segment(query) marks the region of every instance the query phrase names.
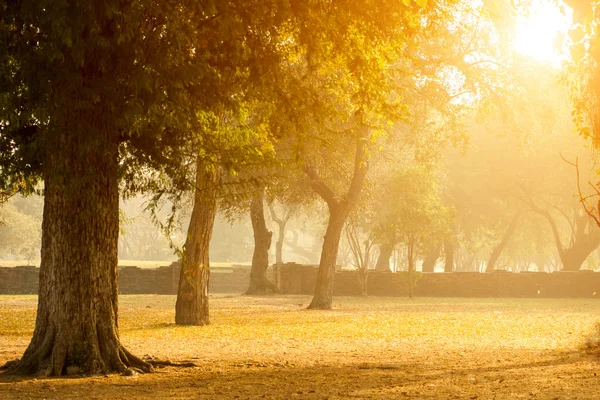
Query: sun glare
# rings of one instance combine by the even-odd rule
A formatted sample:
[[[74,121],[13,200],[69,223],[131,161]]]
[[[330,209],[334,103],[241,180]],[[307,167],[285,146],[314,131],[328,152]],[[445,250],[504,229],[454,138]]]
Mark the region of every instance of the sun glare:
[[[567,11],[565,16],[556,5],[548,1],[541,0],[537,1],[533,0],[528,10],[527,15],[519,15],[515,29],[514,44],[515,50],[524,55],[529,56],[539,61],[549,62],[555,64],[559,64],[565,57],[561,47],[562,42],[561,37],[566,37],[570,25],[571,17],[571,10],[566,7]]]

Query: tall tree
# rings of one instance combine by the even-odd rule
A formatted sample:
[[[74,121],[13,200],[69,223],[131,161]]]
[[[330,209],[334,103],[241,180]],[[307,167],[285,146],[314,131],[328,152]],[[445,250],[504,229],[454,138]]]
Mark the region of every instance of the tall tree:
[[[281,16],[262,2],[205,3],[181,1],[166,3],[141,2],[131,3],[109,0],[81,2],[0,2],[0,167],[2,190],[31,191],[39,177],[44,180],[44,206],[39,297],[35,330],[30,345],[12,371],[19,373],[63,374],[66,370],[93,373],[120,371],[133,366],[150,371],[150,365],[129,353],[120,343],[118,332],[117,277],[118,204],[120,184],[130,192],[150,187],[157,171],[179,181],[189,147],[211,154],[213,150],[203,125],[201,110],[215,110],[214,105],[226,104],[235,109],[240,81],[252,82],[261,76],[261,67],[273,62],[276,32],[270,29]],[[282,7],[276,10],[289,15],[290,7]],[[244,11],[254,6],[252,14]]]
[[[267,229],[264,213],[264,198],[263,189],[253,196],[250,203],[250,216],[253,228],[254,236],[254,251],[252,259],[252,263],[249,287],[245,294],[260,294],[268,292],[266,291],[278,292],[277,287],[267,279],[266,272],[269,266],[269,260],[268,255],[272,239],[272,232]]]
[[[181,268],[176,305],[175,322],[179,325],[209,325],[209,295],[208,291],[210,274],[209,247],[217,210],[216,200],[220,175],[220,169],[207,167],[199,157],[196,164],[196,183],[194,191],[194,205],[188,229],[188,235],[182,251]]]

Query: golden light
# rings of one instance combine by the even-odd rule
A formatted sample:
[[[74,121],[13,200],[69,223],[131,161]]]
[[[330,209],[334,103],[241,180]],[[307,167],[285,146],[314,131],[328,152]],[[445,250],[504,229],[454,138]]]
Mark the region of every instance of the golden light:
[[[564,15],[553,1],[533,0],[527,9],[525,15],[518,15],[517,22],[515,29],[514,44],[515,50],[523,55],[531,57],[538,61],[546,62],[558,64],[567,57],[563,54],[561,37],[566,37],[570,24],[572,13],[568,7],[565,7],[566,11]]]

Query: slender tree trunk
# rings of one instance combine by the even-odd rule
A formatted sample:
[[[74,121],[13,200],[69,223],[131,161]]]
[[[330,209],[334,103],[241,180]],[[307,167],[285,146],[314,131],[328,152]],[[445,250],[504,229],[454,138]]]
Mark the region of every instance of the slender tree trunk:
[[[313,190],[325,200],[328,206],[330,214],[322,250],[314,296],[308,308],[313,309],[332,309],[332,304],[334,275],[341,234],[344,224],[353,207],[357,204],[368,170],[368,165],[365,160],[366,150],[366,143],[365,139],[368,132],[367,127],[360,127],[360,134],[356,138],[356,145],[354,157],[354,169],[351,183],[347,193],[340,199],[333,191],[318,175],[314,168],[306,167],[305,171],[309,177]]]
[[[278,235],[276,243],[276,263],[278,264],[282,264],[283,262],[283,256],[282,258],[284,240],[285,234],[285,223],[281,222],[283,223],[278,223]]]
[[[276,264],[283,264],[283,257],[282,255],[283,251],[283,247],[285,236],[285,229],[291,215],[291,212],[286,214],[284,217],[280,218],[278,217],[276,212],[272,203],[268,205],[269,207],[271,215],[273,221],[277,223],[278,227],[278,235],[276,243]]]
[[[269,291],[277,293],[279,292],[276,286],[267,279],[266,274],[269,264],[269,257],[268,253],[271,243],[272,237],[272,233],[267,229],[264,214],[263,193],[261,192],[252,198],[250,208],[250,215],[253,228],[255,246],[252,261],[251,273],[249,287],[245,294],[265,294]]]
[[[182,261],[176,305],[175,321],[177,325],[209,325],[209,305],[208,301],[210,272],[209,249],[217,208],[216,203],[217,188],[220,177],[219,169],[207,171],[207,167],[199,157],[196,164],[196,178],[193,210],[188,229],[187,238],[183,248]]]
[[[332,299],[335,269],[338,252],[341,233],[346,219],[349,214],[350,209],[347,203],[342,203],[334,208],[330,208],[330,215],[322,250],[314,296],[308,308],[311,309],[332,309]]]
[[[151,366],[130,353],[121,345],[118,330],[118,299],[117,258],[119,223],[118,152],[118,135],[102,131],[102,123],[87,117],[83,124],[98,124],[100,133],[87,136],[85,132],[67,127],[46,142],[47,156],[44,162],[44,176],[45,188],[38,307],[33,337],[21,360],[13,364],[10,372],[20,374],[60,375],[65,374],[90,374],[118,372],[134,366],[149,372]]]
[[[453,272],[455,268],[454,256],[455,248],[454,244],[450,241],[445,241],[444,243],[445,259],[444,272]]]
[[[390,271],[390,259],[392,255],[394,248],[394,244],[386,241],[379,245],[379,255],[375,266],[375,270],[380,271]]]
[[[436,245],[430,249],[425,255],[422,266],[422,272],[434,272],[435,265],[440,255],[441,245]]]
[[[513,234],[516,229],[521,213],[517,213],[512,219],[509,226],[504,234],[500,243],[496,246],[492,252],[489,260],[487,264],[485,272],[490,272],[494,270],[497,261],[502,252],[506,246],[510,238]]]
[[[367,296],[368,294],[368,284],[369,270],[366,268],[360,267],[357,271],[357,275],[359,283],[361,290],[361,296]]]

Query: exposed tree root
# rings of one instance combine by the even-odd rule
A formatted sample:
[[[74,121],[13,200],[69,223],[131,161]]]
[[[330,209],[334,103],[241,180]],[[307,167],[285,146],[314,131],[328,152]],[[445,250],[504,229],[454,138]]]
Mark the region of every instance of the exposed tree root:
[[[174,362],[173,362],[169,360],[163,360],[150,359],[145,361],[147,362],[153,366],[158,368],[163,367],[169,366],[185,368],[195,367],[199,366],[197,364],[190,361]]]
[[[277,294],[281,294],[281,292],[276,285],[271,282],[265,277],[261,280],[260,284],[251,284],[249,289],[243,294],[247,295],[258,295]]]
[[[307,308],[307,309],[324,310],[331,310],[332,306],[331,302],[325,300],[321,301],[317,300],[316,296],[311,302]]]
[[[42,351],[46,348],[41,346],[34,351],[26,351],[23,358],[7,362],[1,369],[5,370],[7,375],[36,375],[44,377],[68,375],[72,376],[91,375],[114,373],[122,373],[128,370],[134,370],[141,373],[149,373],[154,371],[152,364],[145,361],[132,354],[121,345],[117,345],[117,349],[102,349],[102,351],[89,351],[87,359],[74,360],[67,355],[67,347],[55,342],[53,347],[48,351]]]

